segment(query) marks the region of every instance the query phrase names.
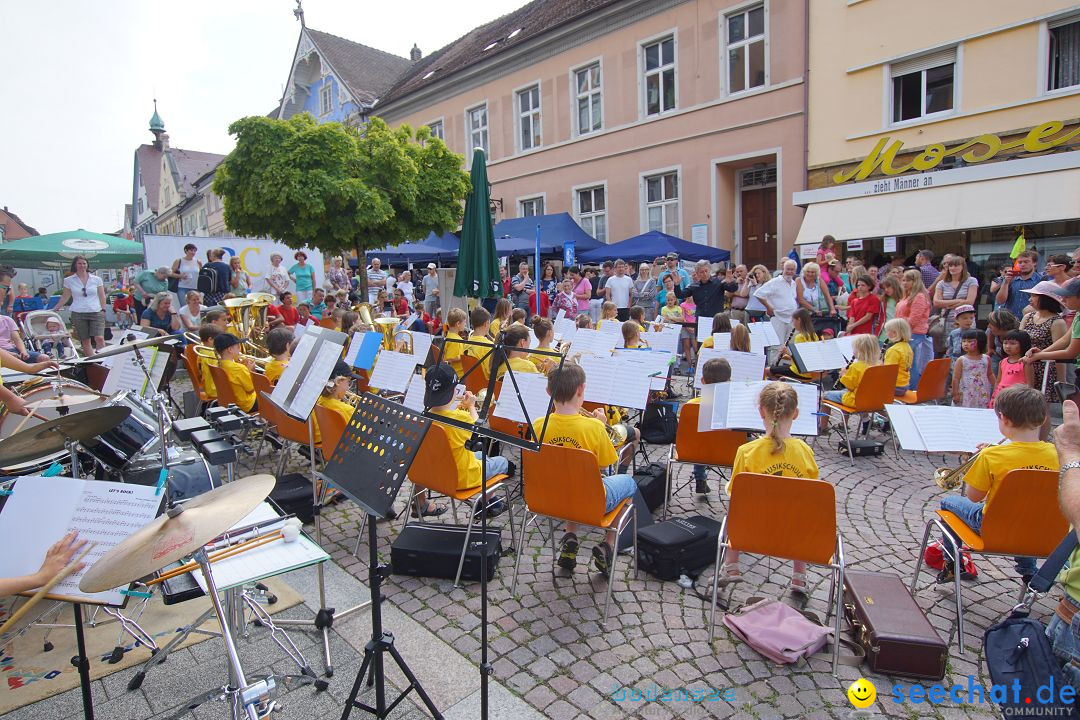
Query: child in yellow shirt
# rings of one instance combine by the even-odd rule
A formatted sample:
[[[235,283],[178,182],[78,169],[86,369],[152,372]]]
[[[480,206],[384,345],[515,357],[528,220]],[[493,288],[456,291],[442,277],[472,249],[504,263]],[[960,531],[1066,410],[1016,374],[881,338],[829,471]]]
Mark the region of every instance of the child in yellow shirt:
[[[230,385],[237,400],[237,405],[246,413],[257,412],[257,400],[251,375],[254,364],[250,358],[241,360],[241,341],[235,336],[229,333],[221,333],[214,338],[214,348],[220,359],[218,364],[228,377]]]
[[[490,326],[490,334],[493,339],[497,339],[500,331],[511,322],[513,306],[510,300],[506,298],[500,298],[496,304]]]
[[[551,321],[543,318],[535,317],[532,324],[533,333],[537,338],[538,344],[536,350],[552,350],[554,335],[553,325]],[[558,365],[558,358],[537,353],[530,353],[529,358],[538,371],[545,374]]]
[[[197,363],[201,381],[204,391],[210,399],[217,400],[217,391],[213,376],[210,371],[210,367],[217,367],[217,361],[197,356]],[[200,345],[208,349],[213,350],[215,338],[223,332],[217,325],[204,322],[199,329]]]
[[[758,401],[758,410],[766,428],[766,435],[739,447],[732,469],[732,478],[741,473],[751,473],[815,479],[819,477],[819,471],[812,450],[803,440],[791,437],[792,422],[798,417],[798,397],[794,388],[789,383],[771,382],[762,389]],[[741,581],[738,551],[727,550],[720,581],[729,583]],[[807,590],[806,563],[795,561],[789,586],[793,592],[805,594]],[[730,481],[726,491],[731,492]]]
[[[459,377],[463,374],[461,358],[467,346],[460,342],[453,342],[457,340],[463,340],[466,327],[467,316],[461,308],[452,308],[447,315],[447,331],[443,347],[443,360],[451,365]]]
[[[530,339],[529,329],[522,325],[515,324],[508,327],[503,334],[504,343],[507,347],[505,351],[507,360],[505,364],[516,373],[538,373],[536,366],[529,358],[528,348]],[[506,372],[506,367],[500,367],[496,374],[497,379],[501,380]]]
[[[620,324],[617,315],[618,309],[615,303],[610,301],[605,301],[601,306],[601,317],[597,322],[596,329],[601,330],[605,325],[612,324]]]
[[[898,371],[895,390],[895,396],[902,396],[910,389],[916,389],[910,387],[910,375],[913,362],[913,350],[909,344],[912,335],[910,326],[907,320],[903,318],[894,318],[887,321],[884,326],[884,332],[890,344],[885,352],[884,364],[894,364],[898,366]]]
[[[880,348],[876,336],[864,333],[856,335],[853,344],[854,357],[842,374],[838,382],[847,390],[831,390],[824,393],[824,399],[850,407],[854,406],[856,390],[867,368],[882,364]]]
[[[355,411],[354,406],[345,401],[352,379],[351,369],[344,361],[339,360],[336,364],[326,385],[317,400],[317,404],[338,413],[347,425]]]
[[[632,320],[628,320],[622,324],[621,332],[624,342],[624,347],[628,349],[637,349],[646,347],[642,341],[641,336],[641,326]]]
[[[728,312],[721,312],[714,315],[712,325],[712,333],[731,333],[733,326]],[[714,338],[711,334],[703,340],[701,344],[702,348],[714,348]]]
[[[280,378],[291,357],[291,346],[293,334],[288,327],[281,326],[270,330],[266,337],[267,349],[273,359],[266,365],[264,372],[267,379],[271,384],[276,384]]]
[[[482,344],[487,347],[472,345],[465,347],[464,354],[481,360],[485,382],[490,372],[492,354],[489,349],[493,344],[488,335],[491,324],[491,315],[483,306],[478,306],[470,312],[469,319],[472,330],[468,338],[472,342]]]

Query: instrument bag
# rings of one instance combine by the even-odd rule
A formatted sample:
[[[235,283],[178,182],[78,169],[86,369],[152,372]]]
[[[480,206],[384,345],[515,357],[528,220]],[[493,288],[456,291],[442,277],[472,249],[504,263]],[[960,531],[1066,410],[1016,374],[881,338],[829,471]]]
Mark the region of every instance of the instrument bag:
[[[641,569],[661,580],[676,580],[683,574],[694,578],[705,568],[714,562],[721,523],[711,518],[700,516],[694,516],[687,518],[675,518],[638,530],[638,564]]]
[[[640,493],[650,511],[654,511],[663,504],[664,496],[667,486],[667,476],[666,469],[658,463],[651,462],[647,465],[639,466],[633,477]],[[639,517],[639,529],[644,526]]]
[[[313,505],[314,501],[312,484],[310,479],[307,475],[299,473],[288,473],[278,478],[270,497],[281,509],[284,514],[294,514],[305,524],[313,522],[314,516]]]
[[[883,454],[885,449],[885,444],[877,441],[866,438],[851,438],[850,443],[851,447],[852,457],[875,456],[879,456]],[[848,452],[847,444],[842,441],[838,444],[838,449],[841,454],[847,456]]]
[[[844,611],[854,633],[856,642],[865,649],[865,662],[871,670],[881,674],[938,680],[944,677],[948,654],[948,647],[938,634],[912,596],[906,583],[898,576],[886,573],[851,570],[844,574]]]
[[[1030,582],[1024,602],[1014,607],[1009,616],[986,630],[984,636],[984,655],[993,685],[1005,685],[1011,690],[1004,694],[1005,702],[999,703],[1005,717],[1038,714],[1057,717],[1078,717],[1074,703],[1062,703],[1059,690],[1070,683],[1062,669],[1062,662],[1054,655],[1050,641],[1041,622],[1029,617],[1030,606],[1040,594],[1044,594],[1053,586],[1056,576],[1077,545],[1076,533],[1070,530],[1054,552],[1046,559]],[[1013,684],[1018,681],[1021,688],[1014,703]],[[1039,693],[1039,688],[1054,688],[1048,698],[1046,689]]]
[[[466,533],[466,526],[441,524],[409,523],[393,542],[390,550],[393,574],[435,578],[453,579],[456,574]],[[480,581],[481,551],[487,554],[487,581],[493,579],[502,552],[501,537],[501,527],[489,525],[485,542],[479,525],[473,524],[461,576],[463,581]]]
[[[638,425],[642,442],[658,445],[670,444],[675,442],[678,424],[678,403],[674,401],[663,400],[659,401],[648,402],[642,414],[641,420]]]

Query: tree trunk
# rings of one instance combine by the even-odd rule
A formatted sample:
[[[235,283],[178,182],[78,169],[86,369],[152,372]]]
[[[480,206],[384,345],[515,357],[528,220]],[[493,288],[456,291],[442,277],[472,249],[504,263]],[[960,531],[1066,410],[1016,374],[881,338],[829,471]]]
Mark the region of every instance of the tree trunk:
[[[366,270],[365,257],[358,240],[356,240],[355,249],[358,263],[357,266],[357,276],[359,281],[358,290],[361,297],[360,302],[368,302],[369,297]]]

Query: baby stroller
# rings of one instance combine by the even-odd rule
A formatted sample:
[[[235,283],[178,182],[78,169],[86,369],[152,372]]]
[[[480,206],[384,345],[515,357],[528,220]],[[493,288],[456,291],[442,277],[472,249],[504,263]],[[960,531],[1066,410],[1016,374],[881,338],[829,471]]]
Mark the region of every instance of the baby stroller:
[[[28,343],[36,350],[58,360],[69,359],[78,357],[79,353],[63,320],[54,310],[35,310],[27,313],[23,319],[22,323],[24,334]],[[57,323],[59,328],[48,329],[50,323]]]

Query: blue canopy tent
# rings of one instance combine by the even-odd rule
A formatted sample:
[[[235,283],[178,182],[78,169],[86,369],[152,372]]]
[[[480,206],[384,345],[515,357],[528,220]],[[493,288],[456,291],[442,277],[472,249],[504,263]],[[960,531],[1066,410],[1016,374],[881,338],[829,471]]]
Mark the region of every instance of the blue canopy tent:
[[[376,250],[370,250],[365,253],[368,263],[373,258],[377,257],[385,264],[399,265],[410,262],[414,263],[447,260],[456,260],[460,241],[455,234],[448,232],[441,236],[431,233],[423,241],[409,242]],[[351,264],[356,268],[356,260],[350,259]]]
[[[711,262],[727,261],[730,257],[730,252],[726,250],[691,242],[657,231],[651,231],[610,245],[602,245],[598,248],[579,254],[580,260],[587,262],[597,262],[621,258],[629,262],[650,262],[658,256],[663,256],[670,252],[678,253],[681,260],[707,260]]]
[[[540,225],[540,253],[545,254],[562,254],[564,242],[573,242],[575,246],[575,253],[602,247],[602,243],[585,232],[567,212],[502,220],[493,227],[499,256],[513,254],[532,254],[535,250],[536,226]]]

